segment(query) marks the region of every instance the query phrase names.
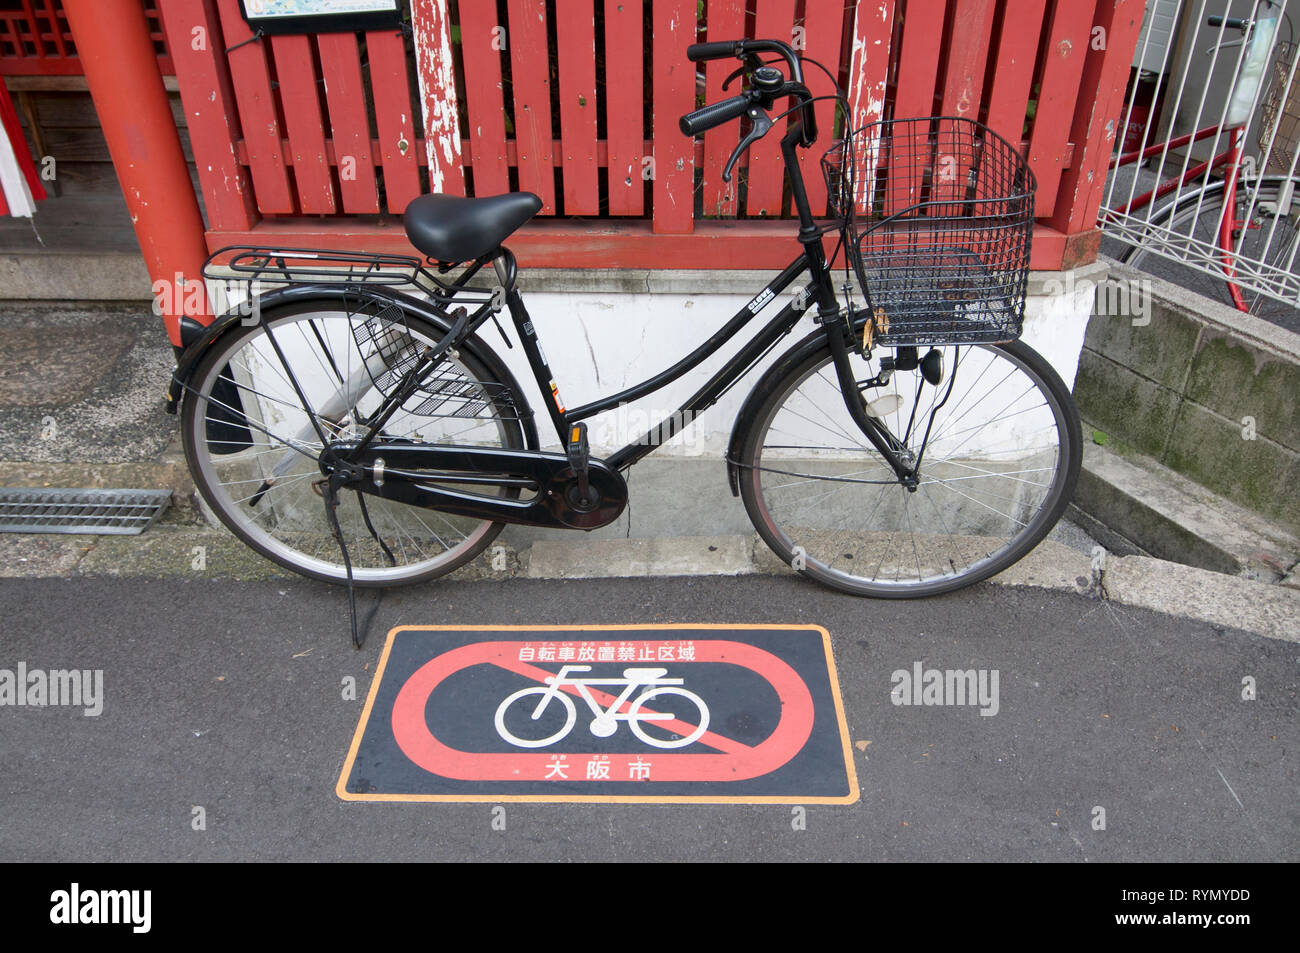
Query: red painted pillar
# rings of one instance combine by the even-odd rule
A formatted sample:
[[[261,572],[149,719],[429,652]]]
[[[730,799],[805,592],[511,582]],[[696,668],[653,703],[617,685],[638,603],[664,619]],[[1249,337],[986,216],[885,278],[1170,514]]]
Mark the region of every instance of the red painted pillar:
[[[204,226],[163,82],[141,0],[64,0],[64,8],[150,277],[172,344],[179,344],[179,316],[186,312],[207,323],[210,311],[201,282],[201,266],[206,257]],[[178,274],[182,281],[199,282],[198,288],[177,283]]]

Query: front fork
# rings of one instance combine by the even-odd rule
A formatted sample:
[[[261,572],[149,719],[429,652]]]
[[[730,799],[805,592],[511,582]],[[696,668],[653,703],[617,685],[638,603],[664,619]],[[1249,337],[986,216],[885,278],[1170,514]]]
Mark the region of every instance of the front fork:
[[[840,388],[849,414],[857,426],[890,465],[902,485],[914,493],[919,484],[919,475],[916,467],[902,442],[875,418],[869,414],[850,361],[849,335],[851,318],[846,313],[843,318],[827,326],[827,335]]]
[[[875,418],[869,414],[851,364],[852,310],[839,307],[819,234],[814,235],[811,230],[806,234],[801,233],[800,238],[808,257],[818,299],[819,320],[825,329],[842,395],[851,418],[856,425],[889,464],[902,485],[914,493],[920,483],[917,467],[904,444]]]

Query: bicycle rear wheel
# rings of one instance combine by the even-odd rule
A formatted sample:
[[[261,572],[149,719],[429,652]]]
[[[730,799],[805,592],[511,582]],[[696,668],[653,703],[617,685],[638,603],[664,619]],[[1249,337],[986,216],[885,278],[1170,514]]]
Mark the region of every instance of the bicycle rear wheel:
[[[1289,273],[1300,265],[1298,218],[1300,214],[1300,180],[1296,180],[1290,213],[1284,217],[1276,214],[1287,181],[1286,177],[1274,176],[1261,179],[1250,220],[1241,236],[1241,254],[1246,258]],[[1178,199],[1154,214],[1151,224],[1163,231],[1192,239],[1203,247],[1216,246],[1223,212],[1224,182],[1218,181]],[[1124,263],[1229,306],[1236,307],[1226,272],[1211,268],[1214,273],[1156,254],[1150,246],[1139,244],[1131,247],[1120,259]],[[1251,314],[1293,331],[1300,332],[1300,307],[1262,294],[1244,285],[1237,285]],[[1244,217],[1249,199],[1249,192],[1242,186],[1237,190],[1235,217]]]
[[[367,419],[426,348],[437,344],[445,330],[420,316],[380,302],[367,301],[345,309],[335,300],[297,302],[268,312],[263,323],[240,328],[215,343],[193,373],[182,411],[182,439],[197,490],[219,519],[251,548],[290,570],[327,582],[345,582],[348,573],[325,510],[318,425],[331,442],[359,438],[368,430]],[[380,587],[420,582],[452,571],[479,554],[503,528],[501,523],[433,511],[345,488],[340,494],[337,515],[357,585]],[[473,338],[437,366],[385,426],[382,438],[413,443],[523,448],[526,441],[518,410],[525,406],[513,381],[493,374],[487,346]],[[438,484],[458,488],[443,478]],[[483,487],[463,487],[482,494]]]
[[[1000,572],[1027,554],[1055,526],[1072,495],[1081,463],[1080,423],[1071,396],[1055,371],[1030,347],[1016,341],[1008,344],[939,347],[945,373],[937,386],[922,382],[921,370],[894,373],[888,386],[866,388],[859,396],[913,454],[921,454],[920,483],[911,493],[851,419],[839,386],[829,346],[820,347],[778,380],[767,382],[739,459],[742,500],[759,534],[782,560],[825,585],[854,594],[894,598],[929,596],[960,589]],[[885,348],[877,348],[870,360],[852,356],[855,381],[876,379]]]

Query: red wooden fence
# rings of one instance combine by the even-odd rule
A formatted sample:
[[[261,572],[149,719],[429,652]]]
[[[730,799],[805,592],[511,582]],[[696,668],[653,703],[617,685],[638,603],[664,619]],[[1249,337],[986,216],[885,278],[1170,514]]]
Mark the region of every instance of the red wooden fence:
[[[479,0],[411,0],[412,35],[386,31],[253,41],[234,0],[158,0],[190,127],[209,220],[209,245],[258,240],[409,252],[397,218],[416,194],[429,189],[483,196],[523,188],[543,197],[542,214],[510,242],[527,266],[775,267],[793,257],[789,224],[762,221],[791,215],[775,131],[751,151],[730,187],[721,180],[723,164],[738,140],[738,123],[712,131],[692,143],[677,128],[678,117],[705,101],[716,101],[735,62],[688,63],[684,49],[693,41],[761,36],[788,40],[849,84],[854,124],[880,118],[955,115],[981,119],[1024,149],[1040,183],[1034,266],[1047,269],[1075,265],[1096,255],[1095,195],[1109,158],[1114,124],[1144,6],[1143,0],[710,0],[511,0],[500,5]],[[802,159],[813,201],[823,209],[826,196],[818,162],[836,127],[833,103],[818,104],[824,141]],[[816,94],[830,93],[830,79],[810,65],[806,78]],[[210,44],[193,43],[196,25],[210,31]]]
[[[10,0],[0,12],[0,75],[76,75],[82,72],[61,0]],[[174,71],[164,43],[157,7],[157,0],[144,0],[153,38],[159,54],[159,66],[168,75]]]

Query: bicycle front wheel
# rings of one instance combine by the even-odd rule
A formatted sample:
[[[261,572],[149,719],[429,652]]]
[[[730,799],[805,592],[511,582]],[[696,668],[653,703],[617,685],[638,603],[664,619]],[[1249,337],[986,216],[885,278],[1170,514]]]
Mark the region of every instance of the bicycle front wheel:
[[[445,330],[417,315],[380,302],[366,301],[345,309],[335,300],[300,302],[273,310],[260,323],[241,328],[216,342],[192,374],[182,413],[182,436],[189,467],[199,493],[219,519],[250,547],[288,569],[326,582],[345,583],[348,573],[324,505],[321,432],[330,443],[358,439],[368,431],[368,421],[427,347],[436,346]],[[357,585],[380,587],[418,582],[448,573],[480,553],[502,528],[500,523],[433,511],[346,488],[340,492],[336,514]],[[521,448],[526,444],[518,410],[524,406],[511,381],[502,381],[477,354],[486,346],[472,339],[432,370],[384,427],[381,439],[400,442]],[[437,483],[456,488],[446,477]]]
[[[630,729],[637,738],[651,746],[666,749],[684,747],[693,743],[706,733],[709,723],[709,711],[702,699],[695,692],[675,687],[661,687],[646,691],[633,702],[628,711],[628,721]],[[667,738],[647,731],[642,722],[654,723],[681,717],[695,726],[685,735],[668,734]],[[687,704],[675,706],[682,710],[676,713],[671,709],[651,715],[644,714],[641,709],[649,702],[658,702],[651,710],[667,706],[664,700],[669,697],[684,699]]]
[[[828,345],[817,350],[762,394],[739,461],[741,495],[751,519],[765,542],[788,564],[827,586],[859,595],[896,598],[929,596],[960,589],[1000,572],[1027,554],[1055,525],[1071,498],[1081,463],[1080,423],[1071,396],[1055,371],[1030,347],[1016,341],[1008,344],[940,347],[944,375],[936,386],[924,381],[920,370],[895,372],[886,386],[870,386],[855,394],[921,464],[918,487],[910,492],[849,416]],[[878,378],[883,347],[868,360],[852,356],[854,379],[864,383]]]
[[[1234,217],[1246,223],[1234,237],[1234,252],[1243,260],[1239,266],[1243,283],[1234,284],[1251,314],[1300,333],[1300,310],[1294,302],[1281,301],[1252,289],[1245,275],[1253,268],[1269,271],[1293,272],[1300,262],[1296,244],[1300,238],[1296,223],[1300,213],[1300,179],[1295,181],[1289,215],[1278,214],[1288,180],[1284,177],[1267,177],[1261,180],[1253,207],[1249,207],[1249,193],[1245,187],[1238,187]],[[1151,224],[1176,245],[1183,238],[1204,249],[1217,247],[1223,211],[1225,184],[1220,180],[1176,200],[1153,216]],[[1120,261],[1221,303],[1237,307],[1225,262],[1217,254],[1213,265],[1202,268],[1156,254],[1151,243],[1132,246]]]

